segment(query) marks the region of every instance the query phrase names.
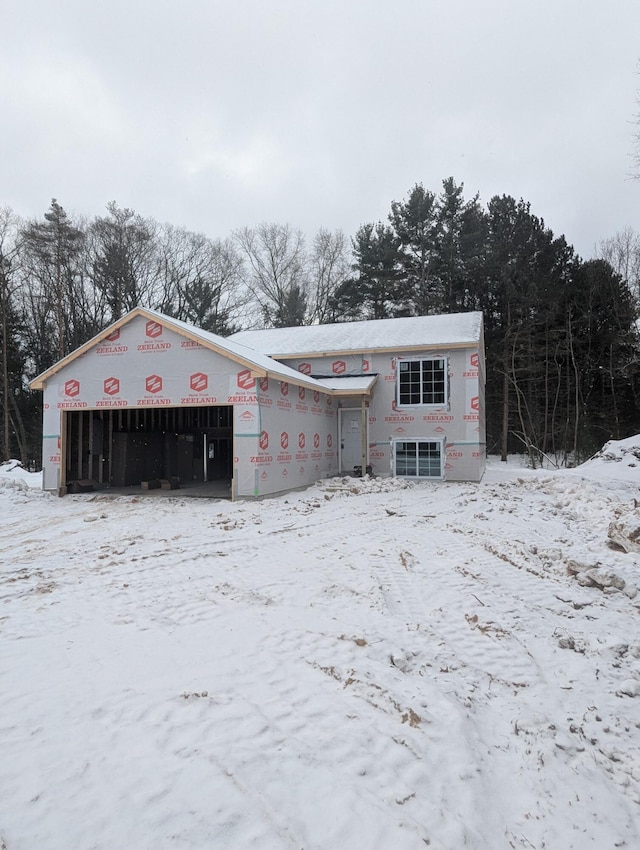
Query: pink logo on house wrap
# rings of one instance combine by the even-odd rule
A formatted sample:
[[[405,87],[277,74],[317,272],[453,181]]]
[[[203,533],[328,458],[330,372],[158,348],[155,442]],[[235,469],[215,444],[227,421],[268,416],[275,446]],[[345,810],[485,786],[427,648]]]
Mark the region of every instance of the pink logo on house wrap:
[[[470,406],[471,410],[478,411],[479,409],[479,397],[473,397],[470,402]]]
[[[286,381],[281,381],[280,383],[280,387],[281,393],[283,396],[287,396],[289,391],[289,385]]]
[[[71,397],[75,397],[79,395],[80,391],[80,384],[79,380],[75,379],[70,379],[65,382],[64,387],[64,391],[65,395]]]
[[[266,451],[269,445],[269,437],[268,432],[263,430],[259,437],[259,446],[261,450]]]
[[[113,331],[109,335],[105,337],[105,340],[111,342],[117,341],[120,338],[121,332],[119,328]]]
[[[328,449],[329,448],[331,448],[333,443],[332,434],[328,434],[326,440]]]
[[[259,378],[259,385],[260,391],[266,393],[268,390],[269,385],[269,381],[267,376],[266,376]]]
[[[193,391],[200,392],[205,391],[208,387],[208,376],[204,373],[200,372],[196,372],[190,376],[190,387]]]
[[[332,367],[332,371],[336,374],[343,374],[346,370],[346,362],[342,360],[338,360],[333,362]]]
[[[309,375],[311,374],[311,364],[307,362],[303,362],[298,365],[298,370],[299,372],[304,374]]]
[[[287,450],[289,443],[288,433],[286,432],[282,432],[281,434],[280,443],[283,450]]]
[[[298,388],[298,393],[300,401],[305,399],[306,391],[304,387],[300,386]]]
[[[255,388],[256,384],[256,379],[252,375],[250,370],[246,369],[241,371],[237,374],[237,387],[244,389],[251,389]]]
[[[146,322],[145,335],[150,338],[157,338],[161,336],[163,331],[162,325],[156,321],[151,320]]]
[[[118,378],[114,377],[109,377],[103,381],[103,390],[106,395],[114,396],[120,392],[120,383]]]
[[[320,393],[318,390],[314,390],[313,393],[313,399],[315,404],[318,404],[320,400]]]
[[[155,375],[151,375],[146,377],[145,384],[146,391],[150,393],[157,393],[161,391],[163,384],[162,377]]]
[[[305,436],[303,432],[300,432],[298,438],[298,445],[300,449],[304,449],[305,445]]]
[[[471,367],[477,369],[479,366],[479,355],[478,353],[474,353],[470,355],[470,363]]]
[[[317,433],[315,433],[313,439],[313,444],[315,449],[318,449],[320,445],[320,435]]]

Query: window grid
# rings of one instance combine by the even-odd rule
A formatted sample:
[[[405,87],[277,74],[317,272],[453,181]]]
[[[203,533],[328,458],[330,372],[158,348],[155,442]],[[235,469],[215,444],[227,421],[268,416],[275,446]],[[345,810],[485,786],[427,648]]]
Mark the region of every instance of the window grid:
[[[399,361],[398,400],[400,406],[425,405],[443,405],[447,403],[446,380],[446,359]]]
[[[442,468],[443,446],[441,441],[407,440],[409,441],[396,441],[395,446],[395,475],[403,477],[442,478]]]

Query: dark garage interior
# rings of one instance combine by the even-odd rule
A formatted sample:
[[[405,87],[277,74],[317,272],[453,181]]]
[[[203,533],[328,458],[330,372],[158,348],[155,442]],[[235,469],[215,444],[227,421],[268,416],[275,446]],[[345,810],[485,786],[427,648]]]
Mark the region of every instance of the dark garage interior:
[[[233,465],[233,406],[217,406],[179,407],[105,410],[70,410],[65,412],[65,438],[64,481],[67,489],[98,489],[149,486],[149,482],[172,481],[175,486],[185,487],[199,483],[231,481]]]

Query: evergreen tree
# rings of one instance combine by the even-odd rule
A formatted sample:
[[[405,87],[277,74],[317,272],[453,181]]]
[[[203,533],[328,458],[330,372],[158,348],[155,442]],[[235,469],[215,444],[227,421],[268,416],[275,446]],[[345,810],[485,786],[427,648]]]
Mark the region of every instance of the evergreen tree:
[[[464,201],[463,184],[458,185],[451,177],[444,180],[442,191],[437,201],[437,230],[438,238],[434,262],[434,271],[438,280],[440,309],[446,312],[456,312],[473,308],[474,297],[473,288],[479,272],[485,261],[484,252],[488,235],[488,225],[477,195],[469,201]]]
[[[368,223],[359,228],[353,241],[353,250],[355,261],[353,267],[355,275],[337,289],[334,299],[334,310],[346,320],[361,319],[377,319],[400,315],[406,315],[410,312],[401,295],[401,267],[399,261],[399,240],[392,228],[382,223]]]
[[[402,280],[402,298],[406,306],[406,312],[415,315],[422,315],[437,311],[441,301],[436,270],[436,261],[440,236],[439,212],[434,193],[424,189],[423,184],[416,184],[403,203],[392,202],[389,219],[398,241],[400,272]]]
[[[596,259],[581,263],[576,267],[571,286],[564,299],[568,325],[571,329],[572,354],[577,364],[578,399],[579,409],[576,413],[576,449],[579,454],[590,454],[609,439],[619,439],[636,431],[638,426],[637,416],[640,369],[637,326],[638,308],[629,286],[606,260]]]
[[[485,278],[479,304],[485,317],[487,356],[487,407],[490,412],[487,425],[488,438],[506,460],[509,451],[526,448],[533,461],[537,451],[547,449],[540,437],[547,431],[544,406],[539,397],[549,379],[546,360],[549,328],[556,324],[554,299],[566,284],[573,255],[563,239],[557,240],[540,219],[531,213],[529,204],[506,196],[496,197],[488,203],[488,237]]]
[[[21,255],[28,281],[27,303],[29,308],[32,337],[30,341],[35,358],[37,370],[42,370],[77,347],[95,331],[91,321],[80,260],[85,234],[71,222],[66,212],[56,200],[52,199],[51,205],[42,222],[34,221],[24,227],[21,233]]]

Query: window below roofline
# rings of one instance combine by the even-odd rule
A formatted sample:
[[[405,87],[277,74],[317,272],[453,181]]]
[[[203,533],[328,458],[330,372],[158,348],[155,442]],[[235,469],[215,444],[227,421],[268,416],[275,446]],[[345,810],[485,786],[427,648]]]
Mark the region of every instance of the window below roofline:
[[[397,477],[427,480],[444,480],[445,450],[445,438],[419,438],[397,439],[392,440],[392,461],[393,475]]]
[[[396,365],[396,408],[427,407],[440,408],[449,406],[449,388],[448,357],[408,357],[398,359]]]

